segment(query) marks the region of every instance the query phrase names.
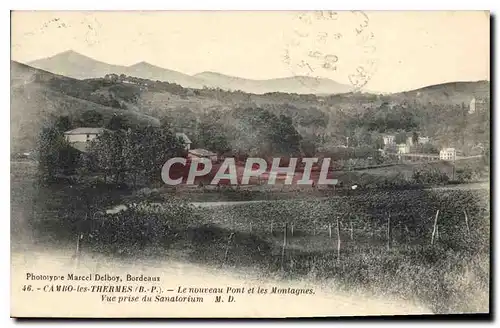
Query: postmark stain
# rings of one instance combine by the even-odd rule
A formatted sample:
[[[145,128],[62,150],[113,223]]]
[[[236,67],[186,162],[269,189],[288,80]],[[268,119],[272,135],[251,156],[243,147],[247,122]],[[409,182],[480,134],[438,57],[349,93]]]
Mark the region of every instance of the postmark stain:
[[[337,82],[350,85],[347,91],[355,92],[359,91],[367,85],[376,71],[377,64],[375,35],[370,29],[370,17],[363,11],[309,11],[295,14],[291,30],[285,32],[284,36],[286,45],[283,56],[284,61],[293,75],[313,92],[325,91],[325,87],[321,85],[322,78],[328,78]]]

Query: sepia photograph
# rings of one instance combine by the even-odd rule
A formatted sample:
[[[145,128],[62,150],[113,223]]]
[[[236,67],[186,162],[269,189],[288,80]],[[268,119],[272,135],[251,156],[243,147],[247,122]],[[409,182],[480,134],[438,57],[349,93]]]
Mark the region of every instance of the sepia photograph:
[[[15,11],[11,11],[10,108],[10,316],[16,318],[273,318],[432,316],[454,314],[490,314],[491,273],[490,112],[490,11],[366,11],[358,10],[278,11]]]

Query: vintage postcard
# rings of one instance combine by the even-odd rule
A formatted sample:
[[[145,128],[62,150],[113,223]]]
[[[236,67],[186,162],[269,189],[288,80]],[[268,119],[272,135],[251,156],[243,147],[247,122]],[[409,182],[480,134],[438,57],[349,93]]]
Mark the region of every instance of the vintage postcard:
[[[11,220],[11,317],[123,318],[275,318],[422,315],[490,312],[490,13],[486,11],[12,11],[11,16]]]

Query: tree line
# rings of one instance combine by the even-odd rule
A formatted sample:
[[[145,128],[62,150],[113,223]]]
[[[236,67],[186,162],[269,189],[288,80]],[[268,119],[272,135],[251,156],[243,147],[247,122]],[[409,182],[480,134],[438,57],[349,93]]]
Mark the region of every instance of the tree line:
[[[164,163],[170,158],[180,156],[185,156],[184,143],[167,126],[151,127],[153,126],[111,130],[107,129],[93,140],[89,141],[87,147],[83,151],[75,149],[66,139],[64,135],[67,128],[65,118],[61,118],[53,124],[44,128],[39,135],[36,152],[38,160],[40,178],[44,181],[53,181],[62,175],[69,175],[83,180],[93,177],[101,177],[104,183],[112,182],[116,184],[127,183],[136,184],[139,180],[148,183],[154,183],[161,180],[161,169]]]

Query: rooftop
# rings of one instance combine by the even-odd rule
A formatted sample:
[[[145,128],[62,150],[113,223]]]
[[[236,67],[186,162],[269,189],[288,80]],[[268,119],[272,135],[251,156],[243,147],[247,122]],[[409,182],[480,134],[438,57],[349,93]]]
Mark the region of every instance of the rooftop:
[[[105,131],[107,129],[103,128],[99,128],[85,127],[79,127],[72,130],[67,131],[63,134],[69,135],[84,134],[99,134]]]
[[[191,149],[193,150],[189,150],[189,153],[200,156],[216,156],[217,154],[208,150],[204,149]]]

